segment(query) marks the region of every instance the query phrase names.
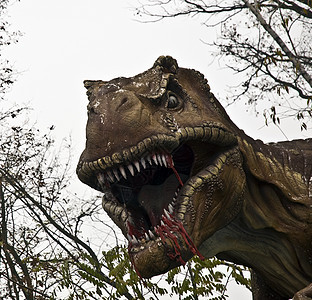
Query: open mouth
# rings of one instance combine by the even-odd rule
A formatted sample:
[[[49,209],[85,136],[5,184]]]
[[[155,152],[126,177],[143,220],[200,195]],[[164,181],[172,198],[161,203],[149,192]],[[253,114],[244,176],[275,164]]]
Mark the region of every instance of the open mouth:
[[[113,205],[110,197],[104,197],[103,204],[104,209],[110,214],[116,215],[116,210],[120,211],[119,217],[124,219],[127,227],[127,238],[133,245],[155,239],[158,227],[163,225],[164,218],[171,219],[177,206],[177,197],[184,183],[189,179],[194,159],[194,155],[190,147],[183,145],[171,154],[165,153],[157,153],[149,154],[137,161],[126,166],[120,166],[104,173],[98,173],[97,177],[99,185],[104,193],[111,193],[115,200]]]
[[[167,250],[167,254],[171,259],[184,265],[186,261],[182,258],[181,245],[184,241],[191,253],[196,254],[203,258],[187,233],[183,225],[182,220],[178,216],[180,204],[177,200],[184,184],[190,178],[193,165],[194,165],[194,154],[190,146],[183,144],[170,154],[158,151],[144,156],[138,161],[103,172],[97,174],[98,183],[104,193],[103,200],[103,208],[114,221],[121,227],[129,242],[129,252],[139,252],[147,249],[149,244],[154,242],[164,245],[168,244],[169,239],[170,247],[166,246]],[[121,220],[124,226],[120,225]]]
[[[195,177],[200,185],[205,182],[205,174],[201,175],[209,165],[213,165],[220,160],[221,155],[237,143],[236,137],[221,127],[215,125],[212,127],[186,128],[177,133],[175,137],[162,135],[154,138],[148,138],[128,150],[104,157],[92,162],[82,162],[78,167],[77,172],[80,179],[84,182],[104,193],[102,205],[105,211],[120,228],[129,241],[129,253],[133,255],[146,251],[151,252],[153,247],[166,247],[166,253],[170,260],[183,264],[194,254],[200,254],[186,230],[184,217],[192,210],[191,193],[195,190],[192,185]]]

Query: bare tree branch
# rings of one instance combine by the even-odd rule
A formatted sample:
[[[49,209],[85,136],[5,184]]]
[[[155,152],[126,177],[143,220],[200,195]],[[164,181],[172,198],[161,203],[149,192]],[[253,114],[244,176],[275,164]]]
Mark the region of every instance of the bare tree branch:
[[[252,5],[248,0],[243,0],[243,1],[250,10],[256,17],[257,19],[263,27],[272,37],[281,48],[290,60],[292,63],[295,69],[299,71],[299,72],[304,78],[307,81],[311,88],[312,88],[312,78],[307,72],[300,62],[296,57],[290,50],[280,37],[264,19],[259,11],[259,10],[256,5]]]

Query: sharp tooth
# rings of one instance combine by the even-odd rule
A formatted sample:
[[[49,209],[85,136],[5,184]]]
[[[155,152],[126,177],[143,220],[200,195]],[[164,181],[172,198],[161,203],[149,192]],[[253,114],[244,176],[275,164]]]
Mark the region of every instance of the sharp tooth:
[[[167,210],[165,209],[164,208],[164,213],[167,218],[170,219],[171,219],[171,218]]]
[[[151,157],[149,155],[147,158],[148,163],[151,165],[152,165]]]
[[[142,165],[145,170],[146,167],[146,163],[143,157],[142,156],[141,160],[140,160]]]
[[[134,176],[134,169],[132,165],[130,164],[127,166],[132,176]]]
[[[133,245],[134,244],[138,244],[138,241],[134,235],[132,238]]]
[[[138,172],[140,172],[140,168],[139,163],[137,160],[135,163],[134,161],[134,164]]]
[[[158,153],[157,155],[157,159],[159,163],[159,165],[162,165],[163,164],[162,161],[161,157]]]
[[[158,163],[156,155],[153,155],[152,158],[155,164],[158,165]]]
[[[127,237],[128,241],[131,241],[132,239],[129,233],[127,233]]]
[[[104,179],[105,181],[104,177],[105,176],[101,173],[100,172],[97,176],[98,180],[100,184],[104,184]]]
[[[148,232],[151,239],[155,239],[156,238],[154,234],[153,234],[151,230],[148,231]]]
[[[164,222],[161,220],[160,224],[162,225],[160,226],[165,226]]]
[[[164,166],[167,167],[167,163],[165,155],[163,155],[161,156],[162,160]]]
[[[115,179],[111,171],[107,171],[107,174],[111,183],[112,183],[116,180]]]
[[[171,202],[168,206],[169,213],[172,214],[173,214],[174,210],[172,204],[171,206]]]
[[[124,211],[126,210],[123,210],[120,217],[123,222],[125,223],[126,220],[128,216],[126,212]]]
[[[117,169],[113,169],[113,172],[115,176],[117,179],[117,181],[120,181],[120,175],[119,177]]]
[[[145,235],[146,241],[149,241],[150,239],[147,233],[145,231]]]
[[[124,168],[125,167],[121,166],[119,168],[121,175],[125,178],[123,179],[127,179],[126,173]]]

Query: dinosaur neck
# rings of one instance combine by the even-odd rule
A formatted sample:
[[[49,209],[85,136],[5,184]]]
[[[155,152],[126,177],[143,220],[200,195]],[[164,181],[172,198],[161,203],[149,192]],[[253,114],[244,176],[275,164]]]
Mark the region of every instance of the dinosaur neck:
[[[237,220],[217,232],[198,249],[206,257],[210,257],[216,255],[218,258],[251,267],[254,271],[261,275],[269,286],[284,297],[292,297],[294,293],[308,284],[312,278],[311,270],[303,270],[304,265],[308,266],[307,258],[304,259],[303,254],[298,249],[294,248],[292,243],[281,234],[270,229],[257,229],[248,228],[243,219],[239,218]],[[301,261],[299,264],[298,257],[300,257]],[[301,266],[303,259],[305,260]],[[281,261],[283,265],[281,268]]]
[[[199,250],[205,257],[217,256],[223,259],[248,266],[261,275],[269,286],[285,297],[292,297],[294,293],[309,284],[312,279],[312,267],[310,262],[312,255],[312,233],[308,225],[311,221],[311,198],[309,194],[309,188],[298,174],[297,170],[293,171],[289,166],[284,167],[274,155],[274,150],[269,147],[264,150],[256,148],[246,142],[240,147],[245,159],[246,189],[242,210],[235,220],[227,226],[220,230],[203,243]],[[308,242],[306,236],[311,236]],[[262,144],[263,148],[267,145]],[[306,241],[304,245],[302,241]]]
[[[259,141],[255,141],[251,139],[241,139],[239,142],[239,147],[244,159],[244,167],[247,179],[247,189],[250,196],[250,205],[245,205],[246,215],[252,218],[251,224],[263,219],[265,224],[260,225],[272,227],[277,231],[291,234],[293,238],[302,241],[307,239],[302,236],[307,234],[308,224],[312,224],[312,140],[298,140],[291,144],[287,142],[266,145]],[[252,213],[248,213],[249,209],[259,210]],[[255,216],[260,216],[255,220]],[[265,223],[270,221],[270,225]],[[249,199],[244,202],[248,203]]]

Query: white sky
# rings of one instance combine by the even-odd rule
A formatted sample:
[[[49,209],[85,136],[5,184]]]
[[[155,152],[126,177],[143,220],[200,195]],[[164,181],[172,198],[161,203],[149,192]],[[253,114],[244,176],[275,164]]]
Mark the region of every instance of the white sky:
[[[227,88],[233,81],[233,74],[227,69],[222,68],[216,63],[211,64],[212,58],[208,51],[208,47],[199,40],[212,41],[216,35],[215,29],[209,29],[201,25],[198,18],[186,18],[172,19],[154,23],[144,23],[138,22],[131,7],[137,1],[107,0],[48,0],[22,0],[15,3],[9,8],[10,20],[16,30],[20,30],[24,34],[19,40],[18,44],[8,48],[7,56],[21,74],[10,95],[11,99],[19,104],[28,103],[34,108],[33,117],[39,127],[46,129],[52,125],[56,125],[55,134],[59,139],[71,135],[75,150],[74,161],[78,161],[79,156],[84,147],[87,97],[82,83],[84,79],[95,79],[108,80],[120,76],[131,76],[150,68],[159,55],[170,55],[177,59],[179,66],[197,69],[204,73],[214,93],[222,96]],[[281,140],[285,138],[278,129],[272,125],[267,129],[262,118],[256,118],[252,112],[246,112],[245,103],[241,102],[228,108],[228,112],[233,121],[250,136],[268,141]],[[282,127],[289,139],[311,136],[311,130],[302,135],[298,129],[299,125],[295,122]],[[251,299],[250,293],[233,288],[231,299]]]

